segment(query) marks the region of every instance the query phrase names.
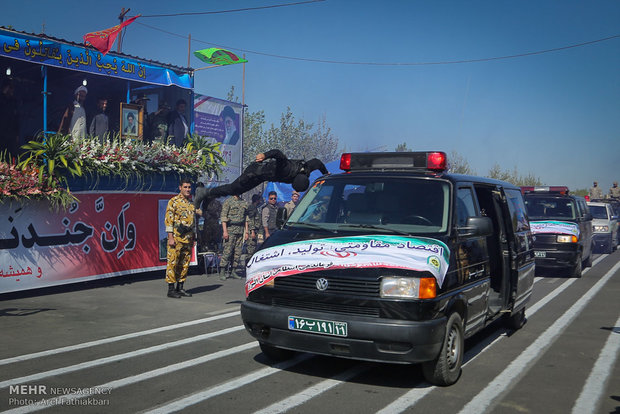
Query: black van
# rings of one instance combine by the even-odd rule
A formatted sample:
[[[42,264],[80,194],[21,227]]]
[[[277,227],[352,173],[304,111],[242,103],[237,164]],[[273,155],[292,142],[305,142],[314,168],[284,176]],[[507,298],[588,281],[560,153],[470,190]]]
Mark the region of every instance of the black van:
[[[465,339],[502,316],[516,330],[524,324],[526,304],[531,294],[534,276],[534,257],[531,233],[520,189],[508,183],[490,179],[446,173],[447,160],[444,152],[344,153],[340,164],[345,173],[323,176],[314,182],[281,230],[273,233],[247,263],[246,298],[241,307],[242,318],[249,333],[258,340],[264,354],[275,360],[287,358],[297,351],[363,360],[397,363],[422,363],[425,378],[433,384],[446,385],[455,383],[460,375]]]
[[[582,274],[582,267],[591,267],[594,247],[592,217],[584,197],[570,194],[568,187],[564,186],[539,186],[535,187],[521,187],[534,238],[535,259],[537,268],[550,268],[568,270],[570,276],[580,278]]]

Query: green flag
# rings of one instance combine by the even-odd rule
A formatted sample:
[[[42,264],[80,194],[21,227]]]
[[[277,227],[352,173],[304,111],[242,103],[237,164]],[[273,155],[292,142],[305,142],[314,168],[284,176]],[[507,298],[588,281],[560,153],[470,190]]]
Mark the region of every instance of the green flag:
[[[219,48],[209,48],[193,52],[194,55],[201,60],[207,63],[218,65],[228,65],[247,62],[247,59],[242,59],[233,53],[227,50]]]

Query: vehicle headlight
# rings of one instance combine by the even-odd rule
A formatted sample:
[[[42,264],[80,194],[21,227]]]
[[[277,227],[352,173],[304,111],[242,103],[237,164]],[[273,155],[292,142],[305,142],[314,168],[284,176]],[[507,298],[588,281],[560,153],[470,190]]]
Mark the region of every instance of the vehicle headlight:
[[[406,298],[423,299],[436,298],[436,281],[434,277],[426,277],[422,278],[410,277],[384,276],[381,281],[381,289],[380,291],[381,297],[392,298]]]
[[[573,235],[558,235],[557,238],[557,242],[560,243],[576,243],[579,241],[578,240],[577,236]]]
[[[594,232],[609,232],[609,226],[605,225],[594,225],[593,228]]]

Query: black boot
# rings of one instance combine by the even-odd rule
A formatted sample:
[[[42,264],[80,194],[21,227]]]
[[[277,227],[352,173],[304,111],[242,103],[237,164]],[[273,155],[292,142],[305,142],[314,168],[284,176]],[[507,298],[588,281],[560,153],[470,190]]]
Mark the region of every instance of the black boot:
[[[180,296],[189,297],[193,296],[192,295],[192,294],[187,292],[183,289],[184,283],[185,282],[178,282],[177,284],[176,291]]]
[[[175,290],[175,284],[173,283],[169,283],[168,286],[168,292],[167,296],[173,298],[179,298],[181,297],[180,293]]]

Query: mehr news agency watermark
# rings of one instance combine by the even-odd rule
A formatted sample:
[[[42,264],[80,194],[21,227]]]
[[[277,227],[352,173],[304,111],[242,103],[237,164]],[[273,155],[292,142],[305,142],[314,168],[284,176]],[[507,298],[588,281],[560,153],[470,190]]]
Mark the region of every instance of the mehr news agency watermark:
[[[49,387],[45,385],[10,385],[8,402],[9,406],[29,406],[33,405],[48,406],[62,405],[69,406],[108,406],[110,403],[109,396],[113,388],[107,387]]]

